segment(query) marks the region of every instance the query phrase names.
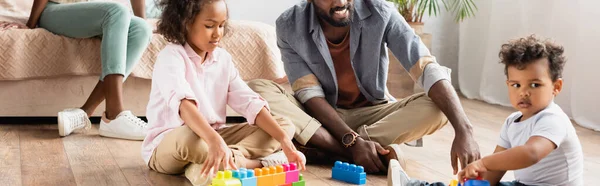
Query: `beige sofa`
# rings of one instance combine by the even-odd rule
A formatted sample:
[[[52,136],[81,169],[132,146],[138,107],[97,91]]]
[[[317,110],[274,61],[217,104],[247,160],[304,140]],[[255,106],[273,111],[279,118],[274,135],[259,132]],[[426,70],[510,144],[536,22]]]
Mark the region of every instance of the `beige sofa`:
[[[12,29],[5,31],[0,31],[0,116],[56,116],[57,112],[68,107],[77,107],[83,104],[97,82],[101,70],[100,61],[100,40],[96,38],[86,39],[75,39],[53,34],[42,28],[34,29]],[[282,83],[286,82],[280,55],[275,39],[275,30],[272,26],[256,22],[231,20],[230,25],[230,34],[223,38],[221,47],[230,52],[237,67],[243,79],[248,80],[259,78],[274,80]],[[167,43],[161,35],[154,34],[151,42],[140,61],[124,85],[124,103],[127,109],[131,109],[135,114],[141,116],[145,115],[146,106],[151,86],[152,70],[157,54]],[[0,20],[25,22],[28,11],[27,4],[20,0],[0,0]],[[96,110],[95,115],[99,116],[104,109],[104,104]],[[148,24],[155,25],[155,20],[148,20]],[[237,113],[228,112],[232,117]]]

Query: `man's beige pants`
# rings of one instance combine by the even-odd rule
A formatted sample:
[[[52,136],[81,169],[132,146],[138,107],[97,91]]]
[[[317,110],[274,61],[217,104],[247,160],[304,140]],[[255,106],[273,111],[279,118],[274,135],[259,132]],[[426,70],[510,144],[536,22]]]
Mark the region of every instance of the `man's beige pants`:
[[[208,155],[208,144],[192,131],[187,125],[183,125],[167,133],[154,151],[149,162],[149,167],[158,172],[168,174],[179,174],[184,172],[187,165],[191,163],[203,164]],[[246,123],[236,124],[229,127],[217,130],[218,133],[233,152],[235,157],[243,156],[249,159],[256,159],[267,156],[280,149],[280,143],[263,130],[257,126]],[[275,117],[275,119],[283,130],[291,137],[293,136],[295,129],[289,120],[282,117]],[[245,166],[234,160],[237,167],[245,167]]]
[[[384,146],[394,143],[399,144],[416,140],[432,133],[442,128],[448,121],[446,117],[434,103],[423,93],[418,93],[400,100],[396,102],[367,107],[352,109],[336,109],[338,114],[348,126],[359,133],[362,138],[377,142]],[[248,83],[249,87],[266,99],[273,114],[289,118],[296,127],[294,139],[303,145],[305,145],[321,125],[316,119],[306,113],[301,103],[294,97],[292,93],[286,90],[280,85],[274,82],[267,80],[253,80]]]

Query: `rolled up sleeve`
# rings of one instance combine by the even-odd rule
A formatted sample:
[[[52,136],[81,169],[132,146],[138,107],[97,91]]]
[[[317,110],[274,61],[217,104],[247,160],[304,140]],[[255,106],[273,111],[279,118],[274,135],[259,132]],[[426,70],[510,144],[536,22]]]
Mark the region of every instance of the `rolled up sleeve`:
[[[402,66],[406,69],[413,80],[424,89],[427,95],[432,86],[438,81],[445,79],[450,81],[450,69],[439,65],[434,56],[431,55],[430,52],[420,38],[397,11],[392,11],[385,31],[385,37],[387,45],[395,56],[400,62]]]
[[[294,50],[285,40],[286,36],[285,37],[286,32],[281,31],[285,24],[277,23],[277,44],[282,54],[282,60],[284,64],[284,69],[292,86],[294,92],[294,96],[303,104],[312,98],[317,97],[325,97],[324,92],[317,78],[310,69],[306,63]]]
[[[263,107],[269,109],[267,102],[261,97],[256,93],[250,89],[246,83],[240,78],[239,73],[236,68],[231,64],[229,72],[229,89],[227,99],[227,104],[234,110],[242,115],[246,119],[249,124],[254,124],[257,116]]]
[[[418,82],[422,82],[422,86],[424,89],[426,94],[428,94],[432,86],[437,82],[441,80],[447,80],[451,82],[451,69],[448,68],[440,65],[436,63],[430,63],[430,64],[426,66],[423,72],[423,74],[418,81]]]

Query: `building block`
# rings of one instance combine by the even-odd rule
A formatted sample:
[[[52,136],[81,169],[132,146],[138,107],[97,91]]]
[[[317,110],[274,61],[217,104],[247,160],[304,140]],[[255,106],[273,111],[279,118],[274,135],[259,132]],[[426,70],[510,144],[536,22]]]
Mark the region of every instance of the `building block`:
[[[490,186],[490,184],[487,180],[483,180],[480,178],[473,180],[466,180],[464,184],[465,185],[463,185],[456,180],[451,180],[449,186]]]
[[[332,178],[338,180],[354,184],[366,184],[366,173],[364,172],[364,168],[361,166],[357,166],[353,164],[343,163],[340,161],[336,161],[333,168],[332,169]]]
[[[292,186],[305,186],[305,180],[304,180],[302,175],[300,173],[299,178],[300,179],[296,182],[292,183]]]
[[[275,167],[275,172],[273,176],[273,179],[274,185],[281,185],[286,183],[286,172],[287,170],[284,171],[284,167],[281,165],[279,165]]]
[[[257,179],[254,175],[254,171],[245,169],[246,168],[240,168],[240,169],[233,171],[233,177],[240,180],[241,184],[241,186],[257,186]]]
[[[484,180],[469,180],[464,183],[464,186],[490,186],[490,183],[488,181]],[[460,186],[460,184],[458,185]]]
[[[284,164],[284,171],[287,167],[288,169],[288,171],[286,171],[286,179],[285,183],[291,183],[299,181],[299,170],[297,169],[297,165],[294,163],[290,163],[288,164]]]
[[[257,186],[273,186],[273,175],[270,174],[270,170],[268,167],[264,167],[261,169],[257,168],[254,170],[255,176],[257,179]]]
[[[451,186],[458,186],[459,183],[458,180],[451,180],[450,184],[448,185]]]
[[[232,171],[226,170],[228,171],[218,171],[218,172],[215,178],[212,179],[212,186],[241,186],[241,184],[240,180],[237,179],[232,177]]]

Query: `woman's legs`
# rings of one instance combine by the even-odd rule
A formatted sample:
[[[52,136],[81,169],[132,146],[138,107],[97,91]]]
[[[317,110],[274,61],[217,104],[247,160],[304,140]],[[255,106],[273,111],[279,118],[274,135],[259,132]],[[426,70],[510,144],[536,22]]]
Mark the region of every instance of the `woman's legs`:
[[[127,7],[117,3],[107,2],[87,2],[85,3],[61,4],[49,3],[43,13],[40,19],[40,26],[54,33],[75,38],[88,38],[96,36],[102,36],[101,52],[102,64],[102,74],[99,81],[86,102],[81,108],[90,116],[97,106],[106,98],[106,118],[113,119],[124,110],[123,108],[122,87],[124,79],[130,74],[134,66],[139,60],[150,41],[151,35],[151,30],[144,20],[131,15]]]

